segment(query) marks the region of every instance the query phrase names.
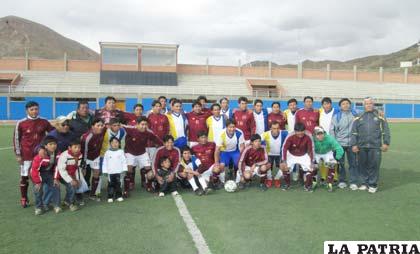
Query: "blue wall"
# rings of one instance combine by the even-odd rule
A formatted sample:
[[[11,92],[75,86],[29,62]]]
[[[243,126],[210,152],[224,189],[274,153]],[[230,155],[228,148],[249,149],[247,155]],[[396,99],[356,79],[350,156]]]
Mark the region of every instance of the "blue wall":
[[[420,104],[415,104],[414,107],[414,118],[420,118]]]
[[[6,120],[7,118],[7,97],[0,97],[0,120]]]
[[[411,118],[412,116],[412,104],[386,104],[385,109],[386,117],[389,118]]]

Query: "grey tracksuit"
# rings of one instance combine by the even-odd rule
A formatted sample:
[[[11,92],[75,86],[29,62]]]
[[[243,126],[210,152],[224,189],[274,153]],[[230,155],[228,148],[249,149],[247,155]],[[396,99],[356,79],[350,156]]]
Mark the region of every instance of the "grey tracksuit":
[[[370,112],[364,112],[354,120],[352,128],[352,134],[350,142],[351,146],[358,146],[360,150],[359,155],[359,170],[362,180],[362,184],[368,185],[370,187],[377,187],[379,175],[379,169],[381,161],[381,149],[382,144],[390,145],[390,131],[386,119],[378,115],[377,111]]]

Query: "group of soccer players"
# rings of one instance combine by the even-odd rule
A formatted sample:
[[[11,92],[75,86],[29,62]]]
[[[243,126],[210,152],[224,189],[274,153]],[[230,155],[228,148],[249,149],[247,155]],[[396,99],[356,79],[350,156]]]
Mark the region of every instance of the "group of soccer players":
[[[347,188],[347,183],[344,156],[348,159],[350,190],[367,189],[365,182],[360,182],[354,152],[351,148],[357,144],[351,130],[356,114],[351,108],[351,102],[346,97],[339,101],[339,109],[333,108],[331,98],[322,98],[322,109],[313,109],[313,97],[308,96],[303,99],[304,107],[299,110],[297,99],[289,99],[287,109],[282,110],[279,101],[266,106],[257,98],[253,103],[253,108],[248,108],[248,98],[238,97],[238,108],[231,110],[228,98],[223,98],[209,106],[206,97],[200,96],[192,103],[192,112],[184,112],[181,99],[160,97],[153,101],[149,112],[144,112],[142,104],[136,104],[131,112],[123,112],[116,108],[116,99],[110,96],[105,99],[105,107],[91,112],[87,101],[80,101],[77,110],[64,117],[57,118],[53,125],[39,116],[39,105],[32,101],[26,104],[27,117],[17,122],[14,135],[15,154],[20,166],[21,207],[28,207],[28,186],[31,179],[35,198],[35,214],[39,215],[51,208],[57,213],[62,211],[62,203],[72,211],[77,211],[84,202],[83,195],[88,195],[90,199],[100,201],[102,186],[107,182],[107,201],[111,203],[128,198],[135,187],[135,174],[139,170],[141,187],[160,196],[168,194],[178,195],[177,188],[191,188],[198,195],[205,195],[224,186],[225,181],[234,180],[241,190],[250,187],[252,181],[259,180],[259,188],[264,191],[272,187],[288,190],[293,180],[301,182],[306,192],[312,192],[317,185],[324,185],[332,192],[336,182],[339,188]],[[60,185],[66,190],[65,199],[61,202]]]

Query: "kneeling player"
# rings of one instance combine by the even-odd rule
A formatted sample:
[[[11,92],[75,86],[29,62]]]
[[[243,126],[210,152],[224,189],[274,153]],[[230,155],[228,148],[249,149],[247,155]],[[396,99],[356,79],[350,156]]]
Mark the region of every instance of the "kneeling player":
[[[325,133],[324,128],[317,126],[319,127],[315,127],[314,132],[315,153],[316,169],[317,165],[324,164],[328,169],[327,181],[328,185],[328,191],[331,192],[333,191],[333,182],[335,174],[335,168],[338,162],[337,161],[341,159],[344,153],[344,151],[340,144],[331,136]]]
[[[200,196],[209,192],[209,187],[208,189],[207,183],[213,170],[211,168],[206,170],[206,168],[196,156],[192,155],[191,150],[189,147],[186,146],[181,150],[182,156],[177,174],[181,180],[187,179],[192,188],[195,193]],[[201,186],[201,188],[196,185],[196,178]]]
[[[242,153],[238,165],[239,168],[237,176],[237,183],[240,179],[240,188],[245,188],[243,187],[249,186],[253,176],[260,176],[260,187],[262,191],[266,191],[267,187],[265,183],[267,171],[271,166],[268,162],[268,157],[267,153],[265,149],[261,144],[261,138],[259,134],[255,134],[250,137],[251,145],[246,147]]]
[[[290,173],[293,168],[297,165],[301,167],[303,171],[304,181],[304,190],[309,192],[313,192],[313,177],[316,176],[316,171],[315,171],[312,163],[314,159],[313,150],[313,142],[312,138],[310,134],[305,132],[305,125],[302,123],[296,123],[294,128],[294,132],[290,133],[286,139],[283,146],[282,153],[282,162],[280,165],[281,170],[282,170],[285,183],[282,187],[283,191],[289,189],[290,185]]]

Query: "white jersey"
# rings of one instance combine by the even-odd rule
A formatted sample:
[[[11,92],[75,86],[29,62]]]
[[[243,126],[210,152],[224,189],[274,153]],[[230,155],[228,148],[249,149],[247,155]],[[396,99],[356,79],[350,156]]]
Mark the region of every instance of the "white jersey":
[[[284,111],[284,115],[286,116],[287,124],[287,129],[289,132],[293,132],[294,131],[295,121],[295,116],[297,111],[294,112],[294,113],[288,109]]]
[[[256,124],[256,133],[260,135],[262,135],[265,131],[265,123],[264,114],[262,110],[260,113],[258,113],[254,111],[253,113],[255,122]]]
[[[112,174],[119,174],[123,172],[128,170],[127,163],[127,162],[123,149],[119,149],[115,151],[109,150],[107,150],[104,156],[102,171],[103,173]]]
[[[332,118],[335,112],[335,109],[333,108],[329,111],[331,112],[326,113],[324,109],[321,108],[319,111],[320,113],[319,121],[320,125],[325,131],[328,135],[329,133],[330,127],[332,122]]]
[[[234,151],[239,150],[240,145],[245,143],[244,135],[242,131],[238,129],[236,129],[234,134],[230,137],[227,132],[227,129],[225,128],[216,140],[216,146],[221,147],[220,149],[221,151],[230,152]]]

